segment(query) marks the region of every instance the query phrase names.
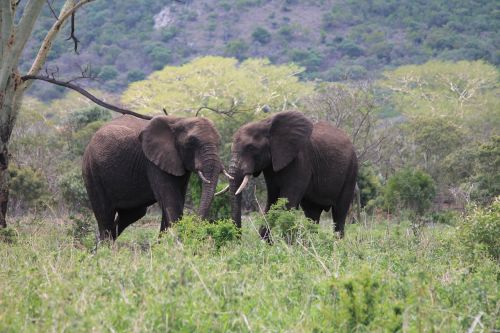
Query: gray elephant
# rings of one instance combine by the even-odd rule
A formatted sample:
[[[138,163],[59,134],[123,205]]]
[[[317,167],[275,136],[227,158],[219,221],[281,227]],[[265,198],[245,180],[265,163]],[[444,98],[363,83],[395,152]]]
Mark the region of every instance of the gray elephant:
[[[263,171],[267,189],[267,198],[266,211],[281,197],[288,198],[288,208],[298,208],[299,204],[307,217],[319,223],[321,213],[332,208],[332,216],[335,223],[335,230],[343,238],[345,221],[353,196],[358,170],[358,163],[354,147],[347,135],[341,130],[325,122],[314,124],[299,112],[290,111],[278,113],[264,120],[249,123],[239,129],[234,136],[232,146],[232,157],[229,172],[234,178],[230,183],[230,189],[232,196],[232,217],[237,226],[241,227],[241,193],[252,176],[256,177]]]
[[[198,213],[203,218],[207,217],[219,176],[224,170],[218,154],[220,137],[211,120],[199,117],[187,118],[171,116],[160,116],[147,120],[125,115],[113,120],[98,130],[93,136],[84,153],[82,169],[87,192],[99,227],[100,239],[116,239],[125,228],[145,215],[147,207],[158,202],[162,212],[161,231],[165,230],[172,222],[177,220],[182,216],[187,186],[191,172],[197,172],[203,182],[201,199]]]

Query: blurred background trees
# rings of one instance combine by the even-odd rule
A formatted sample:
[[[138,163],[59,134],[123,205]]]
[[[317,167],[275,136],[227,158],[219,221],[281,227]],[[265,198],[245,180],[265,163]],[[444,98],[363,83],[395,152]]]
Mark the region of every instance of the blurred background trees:
[[[222,137],[221,155],[225,163],[229,163],[232,135],[243,124],[286,109],[299,109],[314,121],[327,121],[345,130],[354,141],[360,161],[359,184],[362,207],[368,212],[383,212],[396,213],[406,210],[423,217],[429,210],[462,209],[470,202],[488,204],[499,194],[500,128],[500,107],[498,97],[498,74],[495,67],[480,61],[455,63],[434,61],[420,65],[403,66],[387,72],[377,81],[318,82],[299,79],[305,68],[295,65],[273,65],[265,59],[248,59],[240,63],[235,58],[204,57],[178,67],[169,66],[131,84],[121,96],[121,101],[144,113],[161,114],[163,109],[171,115],[207,117],[214,121]],[[35,209],[40,202],[46,202],[56,211],[77,210],[88,205],[80,170],[81,156],[92,134],[112,116],[108,111],[90,105],[87,101],[70,92],[65,98],[47,103],[29,98],[13,138],[15,166],[12,170],[12,184],[17,193],[32,192],[31,196],[16,195],[13,204],[18,211]],[[265,185],[259,177],[244,195],[246,209],[257,210],[255,198],[264,203]],[[213,219],[228,216],[228,202],[226,194],[215,199],[212,212]],[[187,202],[188,208],[195,206],[200,185],[196,176],[192,177]],[[226,185],[221,181],[219,189]]]

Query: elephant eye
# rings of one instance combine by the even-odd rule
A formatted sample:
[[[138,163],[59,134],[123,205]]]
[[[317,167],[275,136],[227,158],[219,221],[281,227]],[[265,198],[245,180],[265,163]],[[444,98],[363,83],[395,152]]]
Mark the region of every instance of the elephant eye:
[[[198,138],[194,136],[191,136],[187,138],[187,144],[191,146],[193,146],[197,144],[198,142]]]

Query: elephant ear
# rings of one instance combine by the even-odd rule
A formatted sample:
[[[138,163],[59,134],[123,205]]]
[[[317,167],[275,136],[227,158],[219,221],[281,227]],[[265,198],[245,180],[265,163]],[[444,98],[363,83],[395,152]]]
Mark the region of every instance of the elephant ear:
[[[159,116],[152,119],[148,125],[141,133],[139,137],[145,157],[162,170],[170,174],[177,176],[182,176],[186,172],[180,155],[176,147],[176,141],[174,132],[169,122],[168,117],[163,116]]]
[[[282,112],[275,115],[272,119],[270,129],[270,142],[273,170],[278,171],[282,169],[292,161],[298,154],[308,141],[312,132],[313,126],[312,122],[307,119],[302,113],[294,111]]]

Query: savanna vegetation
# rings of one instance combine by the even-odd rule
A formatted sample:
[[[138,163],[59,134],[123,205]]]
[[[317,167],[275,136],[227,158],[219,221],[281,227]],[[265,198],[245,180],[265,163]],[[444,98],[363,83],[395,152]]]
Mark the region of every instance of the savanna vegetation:
[[[500,327],[500,111],[496,8],[492,2],[434,2],[430,5],[408,1],[260,1],[256,0],[160,2],[135,0],[124,3],[96,1],[78,12],[76,33],[80,41],[80,59],[90,62],[101,80],[94,82],[93,94],[147,115],[168,114],[211,118],[222,136],[220,156],[228,166],[232,134],[242,125],[283,110],[297,109],[314,121],[327,121],[345,130],[354,142],[360,163],[359,179],[360,215],[352,214],[343,240],[332,232],[332,221],[325,214],[319,227],[306,219],[300,211],[286,211],[281,200],[266,214],[261,213],[266,191],[262,177],[254,179],[243,195],[243,230],[237,230],[230,220],[229,192],[214,199],[209,222],[191,215],[200,200],[201,182],[196,176],[190,180],[184,218],[159,237],[160,214],[154,205],[145,218],[129,227],[114,244],[96,243],[96,228],[81,175],[81,158],[86,146],[97,129],[115,116],[77,94],[35,84],[23,100],[10,136],[8,179],[10,190],[8,227],[0,230],[0,331],[214,331],[415,332],[498,331]],[[75,46],[59,37],[45,60],[69,76],[73,63],[68,51]],[[53,14],[46,5],[18,67],[24,72],[35,55],[28,50],[43,38]],[[272,246],[259,238],[258,231],[261,225],[270,226]],[[51,3],[58,10],[62,3]]]

